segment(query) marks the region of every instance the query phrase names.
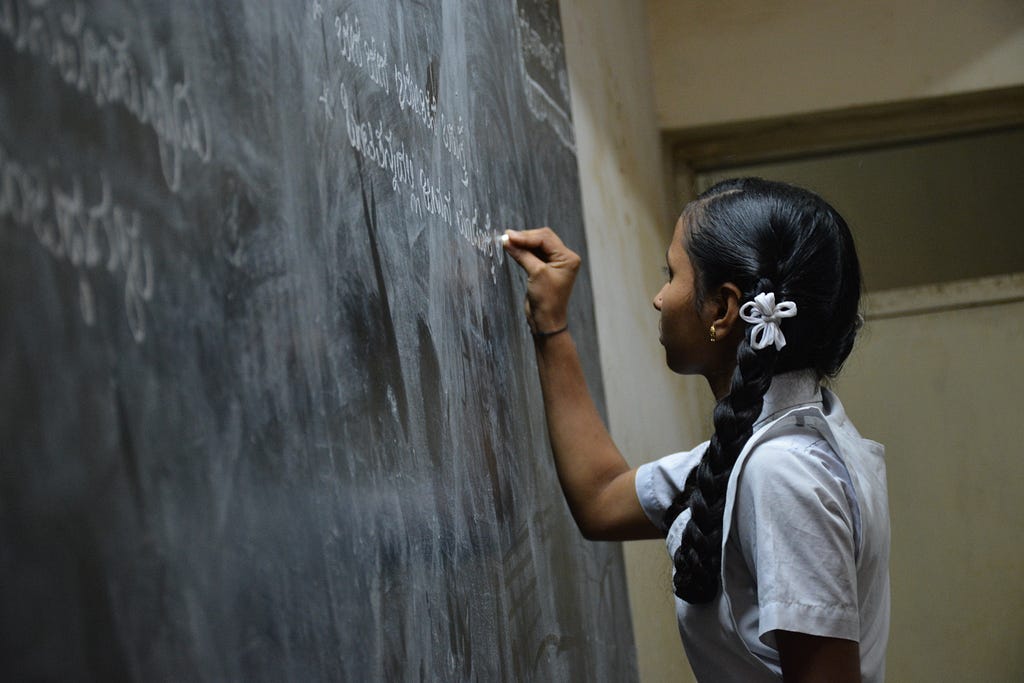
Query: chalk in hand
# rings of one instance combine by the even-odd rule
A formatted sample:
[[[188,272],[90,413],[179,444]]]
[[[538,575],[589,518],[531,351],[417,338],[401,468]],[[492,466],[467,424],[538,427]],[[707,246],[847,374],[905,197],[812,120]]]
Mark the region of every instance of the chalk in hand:
[[[508,243],[509,241],[509,235],[506,233],[501,235],[500,240],[503,245]]]

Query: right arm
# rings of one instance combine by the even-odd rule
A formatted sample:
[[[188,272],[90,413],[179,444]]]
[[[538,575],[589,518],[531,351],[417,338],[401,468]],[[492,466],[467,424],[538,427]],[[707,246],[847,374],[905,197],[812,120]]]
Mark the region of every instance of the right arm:
[[[635,488],[636,470],[629,466],[611,439],[589,393],[577,351],[569,331],[550,336],[535,336],[535,349],[548,429],[558,477],[571,512],[584,537],[594,540],[626,540],[663,537],[663,533],[649,520],[640,505]],[[527,273],[527,316],[532,332],[557,331],[566,325],[569,297],[581,260],[549,229],[507,233],[506,250]]]

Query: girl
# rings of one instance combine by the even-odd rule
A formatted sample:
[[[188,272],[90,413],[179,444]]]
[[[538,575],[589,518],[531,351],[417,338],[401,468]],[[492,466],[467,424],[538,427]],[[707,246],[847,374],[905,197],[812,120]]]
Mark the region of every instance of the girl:
[[[556,470],[572,514],[586,538],[612,540],[665,537],[673,563],[678,624],[692,668],[700,681],[882,681],[889,621],[889,523],[882,447],[858,435],[838,400],[821,382],[836,375],[850,352],[859,326],[860,270],[849,229],[839,214],[818,196],[787,184],[740,178],[715,185],[683,210],[667,252],[668,280],[654,298],[668,368],[678,373],[704,375],[716,399],[713,438],[695,448],[631,469],[613,444],[590,398],[567,322],[568,299],[581,260],[548,229],[506,233],[505,248],[528,274],[526,312],[533,337]]]

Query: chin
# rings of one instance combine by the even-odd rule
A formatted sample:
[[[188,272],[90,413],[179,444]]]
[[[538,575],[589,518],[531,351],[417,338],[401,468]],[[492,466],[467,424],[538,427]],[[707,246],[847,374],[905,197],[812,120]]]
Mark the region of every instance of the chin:
[[[679,374],[683,374],[683,372],[680,368],[678,362],[669,355],[666,348],[665,365],[674,373]]]
[[[702,374],[700,368],[694,364],[693,360],[679,355],[670,355],[666,348],[666,355],[665,359],[666,365],[673,373],[680,375],[693,375]]]

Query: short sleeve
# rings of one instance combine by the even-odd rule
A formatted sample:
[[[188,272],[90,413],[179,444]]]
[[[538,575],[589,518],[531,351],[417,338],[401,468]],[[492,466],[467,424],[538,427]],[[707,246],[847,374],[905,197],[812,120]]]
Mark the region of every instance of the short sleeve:
[[[649,519],[657,528],[664,532],[668,531],[664,519],[665,513],[677,495],[684,487],[686,479],[690,472],[699,462],[709,442],[704,442],[692,450],[672,454],[639,467],[635,479],[636,492],[642,508]]]
[[[846,471],[828,443],[817,436],[808,435],[765,442],[754,449],[744,464],[738,480],[735,507],[735,528],[746,563],[755,577],[759,614],[758,635],[763,643],[775,648],[775,630],[786,630],[813,635],[858,640],[860,631],[857,600],[856,548],[854,514],[855,503],[836,468],[836,463]]]

